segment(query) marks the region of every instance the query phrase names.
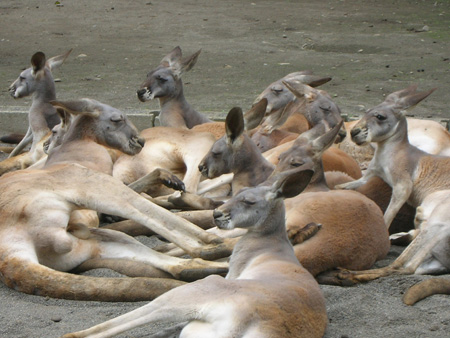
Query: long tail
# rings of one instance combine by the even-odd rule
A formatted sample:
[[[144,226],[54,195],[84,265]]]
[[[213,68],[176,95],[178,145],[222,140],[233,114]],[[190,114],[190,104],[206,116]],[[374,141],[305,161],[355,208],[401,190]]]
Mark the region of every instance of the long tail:
[[[175,287],[185,284],[186,283],[174,279],[138,277],[134,278],[108,278],[83,276],[57,271],[33,262],[12,258],[0,262],[0,280],[9,287],[24,293],[63,299],[99,301],[133,301],[152,300],[162,294]]]
[[[14,133],[6,135],[0,137],[0,142],[4,143],[13,144],[17,144],[26,136],[23,134],[19,134]]]
[[[413,305],[417,302],[425,298],[435,294],[450,294],[450,279],[438,278],[431,278],[418,283],[409,288],[406,292],[403,297],[403,302],[407,305]]]

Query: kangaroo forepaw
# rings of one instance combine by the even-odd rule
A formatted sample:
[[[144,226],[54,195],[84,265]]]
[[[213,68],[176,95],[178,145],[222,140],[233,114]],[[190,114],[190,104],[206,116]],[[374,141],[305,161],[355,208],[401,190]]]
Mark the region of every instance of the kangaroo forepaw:
[[[324,272],[316,276],[317,281],[321,284],[341,286],[352,286],[358,284],[359,282],[353,279],[353,273],[350,271],[345,269],[337,268],[337,269],[329,271]]]
[[[228,273],[228,268],[206,268],[202,269],[187,269],[183,270],[180,274],[180,280],[188,282],[191,282],[200,279],[202,279],[212,274],[215,274],[224,276]]]
[[[159,178],[162,184],[166,186],[175,190],[181,191],[185,192],[185,186],[184,182],[175,175],[168,171],[163,169],[159,169]]]
[[[312,222],[301,228],[291,228],[291,226],[288,230],[288,236],[290,240],[292,245],[294,245],[302,243],[312,237],[321,229],[322,225],[314,222]]]

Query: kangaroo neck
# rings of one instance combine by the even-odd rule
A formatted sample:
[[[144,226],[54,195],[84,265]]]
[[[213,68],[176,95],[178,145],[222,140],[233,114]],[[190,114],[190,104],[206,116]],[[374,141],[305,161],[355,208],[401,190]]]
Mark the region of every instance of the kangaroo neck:
[[[166,106],[169,107],[174,105],[185,106],[189,106],[189,105],[184,96],[183,86],[181,80],[177,82],[175,90],[167,95],[162,96],[158,98],[159,100],[161,110],[163,110]]]
[[[320,159],[315,163],[314,168],[314,175],[313,175],[309,184],[305,190],[305,192],[330,191],[328,184],[327,184],[324,172],[322,159]]]
[[[264,255],[264,262],[258,261],[256,265],[260,266],[265,263],[269,263],[273,260],[286,260],[298,263],[298,262],[288,238],[285,228],[285,213],[283,205],[278,205],[273,207],[269,217],[262,223],[257,225],[257,229],[249,229],[247,233],[239,240],[234,249],[230,259],[230,269],[227,275],[226,279],[235,279],[253,267],[253,258]]]
[[[406,118],[402,118],[398,123],[394,130],[393,134],[387,138],[378,142],[377,143],[377,148],[376,153],[381,154],[389,153],[393,154],[396,152],[401,151],[410,147],[411,146],[408,139],[407,127]]]
[[[240,153],[235,157],[232,171],[234,175],[242,181],[245,177],[248,182],[247,186],[254,186],[266,180],[270,176],[274,169],[273,165],[265,159],[259,150],[250,138],[245,135],[245,141]]]

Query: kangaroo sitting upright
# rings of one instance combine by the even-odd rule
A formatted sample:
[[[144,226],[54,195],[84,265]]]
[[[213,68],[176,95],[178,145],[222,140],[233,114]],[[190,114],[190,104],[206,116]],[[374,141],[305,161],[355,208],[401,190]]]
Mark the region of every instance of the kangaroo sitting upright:
[[[385,222],[389,226],[401,206],[406,202],[417,208],[416,219],[416,229],[413,240],[400,256],[389,266],[373,270],[357,271],[346,271],[338,273],[336,282],[340,283],[344,280],[354,282],[369,281],[377,278],[394,274],[431,274],[448,273],[450,269],[450,215],[448,211],[450,207],[450,158],[428,154],[411,145],[408,140],[407,123],[404,110],[414,106],[431,94],[435,89],[424,92],[417,92],[417,86],[413,85],[405,89],[393,93],[387,96],[384,102],[373,108],[368,110],[361,120],[351,129],[351,135],[354,142],[360,145],[370,142],[377,142],[377,148],[367,170],[361,179],[338,186],[347,189],[356,189],[373,176],[378,176],[392,187],[392,197],[384,216]],[[404,300],[407,304],[411,304],[420,299],[411,293],[406,293]],[[437,292],[450,292],[450,288],[447,283],[447,288]]]
[[[60,120],[55,108],[49,102],[56,99],[55,86],[52,71],[63,63],[73,49],[71,49],[62,55],[53,57],[47,60],[45,54],[41,52],[35,53],[31,59],[31,67],[25,69],[11,85],[9,89],[12,97],[16,99],[28,96],[33,95],[33,101],[28,114],[29,122],[28,130],[25,136],[15,149],[10,153],[9,158],[18,154],[32,141],[30,153],[34,152],[37,144]]]
[[[159,117],[161,126],[191,128],[196,125],[213,121],[208,118],[191,107],[184,97],[181,75],[185,72],[190,70],[194,66],[201,51],[201,49],[187,58],[182,58],[182,53],[181,48],[177,46],[167,55],[163,58],[158,67],[149,72],[146,79],[137,92],[138,99],[143,102],[149,101],[155,98],[159,99],[161,109]]]

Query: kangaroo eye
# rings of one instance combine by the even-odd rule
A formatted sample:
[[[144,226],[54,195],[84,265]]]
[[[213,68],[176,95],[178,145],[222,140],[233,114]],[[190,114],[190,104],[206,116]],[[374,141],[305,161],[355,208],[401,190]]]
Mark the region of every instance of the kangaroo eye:
[[[116,117],[111,117],[110,120],[115,123],[116,123],[120,122],[124,120],[123,116],[114,116]]]
[[[386,120],[386,116],[384,116],[380,114],[376,114],[375,116],[378,120],[383,121],[381,120]]]
[[[244,203],[247,205],[253,205],[257,202],[256,201],[247,199],[244,199],[243,202]]]
[[[157,76],[156,79],[161,82],[166,82],[167,80],[167,79],[160,76]]]
[[[273,85],[271,89],[273,93],[278,94],[282,92],[283,92],[284,89],[283,88],[281,85]]]

